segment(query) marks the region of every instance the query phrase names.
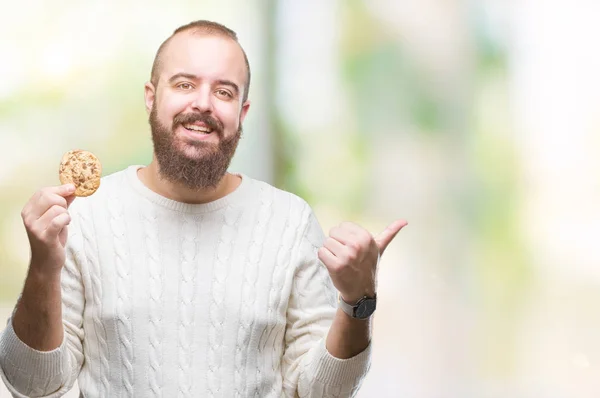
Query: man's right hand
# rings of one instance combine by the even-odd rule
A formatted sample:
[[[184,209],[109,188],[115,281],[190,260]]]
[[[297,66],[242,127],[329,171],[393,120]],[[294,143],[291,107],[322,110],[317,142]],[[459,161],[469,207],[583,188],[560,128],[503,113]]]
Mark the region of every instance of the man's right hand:
[[[21,213],[31,247],[31,267],[40,272],[53,274],[60,273],[66,257],[65,248],[67,240],[67,226],[71,220],[67,209],[74,199],[75,186],[71,183],[59,186],[44,188],[35,193],[27,203]]]

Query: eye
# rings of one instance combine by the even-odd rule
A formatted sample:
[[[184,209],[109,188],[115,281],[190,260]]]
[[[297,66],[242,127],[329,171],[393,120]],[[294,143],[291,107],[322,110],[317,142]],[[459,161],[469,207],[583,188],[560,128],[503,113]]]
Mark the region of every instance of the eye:
[[[191,90],[193,87],[190,83],[184,82],[177,84],[177,88],[179,88],[183,90]]]
[[[216,91],[217,95],[218,95],[229,99],[234,97],[233,96],[229,91],[223,89],[219,89]]]

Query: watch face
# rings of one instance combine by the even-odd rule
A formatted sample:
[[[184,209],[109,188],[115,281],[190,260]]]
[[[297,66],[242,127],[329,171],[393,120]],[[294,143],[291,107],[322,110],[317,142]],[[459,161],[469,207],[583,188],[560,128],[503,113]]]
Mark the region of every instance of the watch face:
[[[376,299],[369,298],[362,301],[356,309],[356,318],[363,319],[364,319],[370,316],[375,311],[376,307]]]

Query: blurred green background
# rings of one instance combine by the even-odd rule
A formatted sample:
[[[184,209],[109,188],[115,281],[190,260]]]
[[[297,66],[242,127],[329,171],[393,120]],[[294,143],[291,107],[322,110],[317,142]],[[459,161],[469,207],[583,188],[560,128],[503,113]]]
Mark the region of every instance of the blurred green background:
[[[392,244],[381,261],[378,311],[375,319],[374,362],[359,397],[600,397],[600,229],[600,56],[595,42],[600,30],[593,17],[600,13],[600,3],[590,1],[492,0],[370,0],[90,1],[65,0],[52,2],[24,0],[10,3],[11,12],[0,12],[0,317],[6,319],[21,289],[30,253],[19,211],[38,188],[58,184],[57,167],[63,153],[77,147],[95,152],[103,162],[104,176],[132,164],[148,164],[152,148],[142,94],[157,46],[178,26],[196,19],[214,19],[236,30],[252,66],[251,106],[240,147],[231,168],[300,195],[313,206],[325,231],[343,220],[354,221],[377,233],[397,217],[410,221]],[[9,396],[1,385],[0,397]]]

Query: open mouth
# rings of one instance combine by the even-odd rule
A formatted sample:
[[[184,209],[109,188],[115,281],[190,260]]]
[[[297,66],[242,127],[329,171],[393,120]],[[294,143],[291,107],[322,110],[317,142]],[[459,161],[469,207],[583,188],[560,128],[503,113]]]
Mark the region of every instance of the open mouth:
[[[186,130],[197,133],[204,134],[206,135],[211,133],[213,130],[208,127],[202,125],[190,124],[183,124],[183,126]]]

